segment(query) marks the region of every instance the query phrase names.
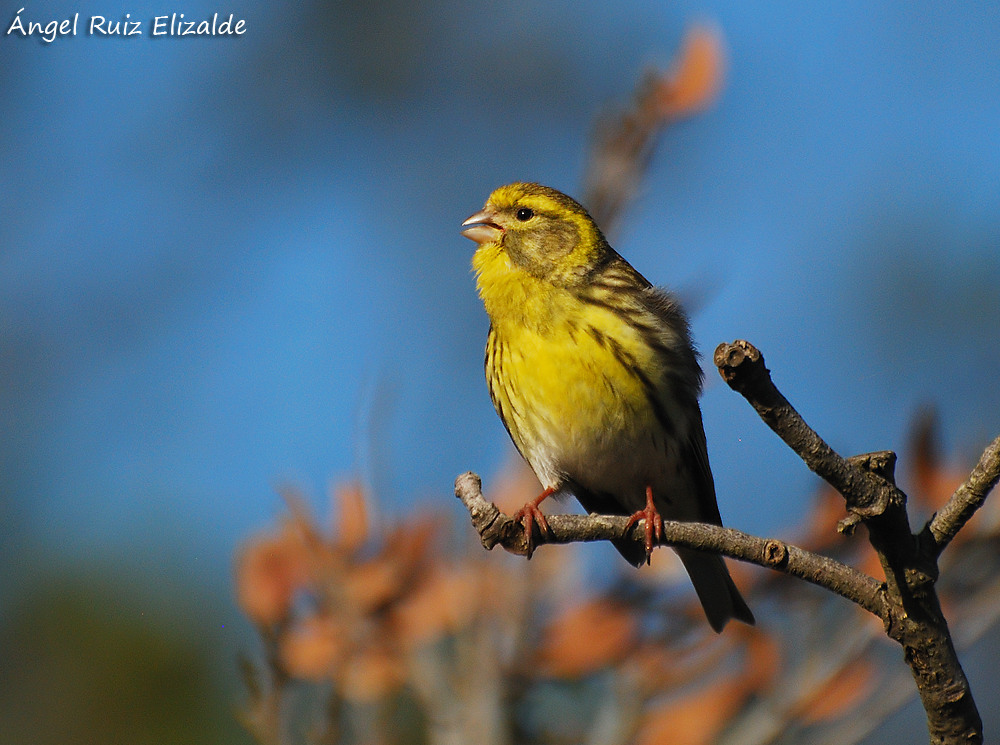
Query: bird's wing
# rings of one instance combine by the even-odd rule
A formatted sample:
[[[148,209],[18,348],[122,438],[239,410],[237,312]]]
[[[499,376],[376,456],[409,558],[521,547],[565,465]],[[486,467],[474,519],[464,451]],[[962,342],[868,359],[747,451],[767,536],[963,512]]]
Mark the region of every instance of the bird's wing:
[[[682,462],[686,464],[690,471],[690,476],[696,487],[699,514],[698,519],[703,522],[722,525],[722,520],[717,501],[713,478],[708,459],[706,438],[699,413],[686,444],[681,454]]]

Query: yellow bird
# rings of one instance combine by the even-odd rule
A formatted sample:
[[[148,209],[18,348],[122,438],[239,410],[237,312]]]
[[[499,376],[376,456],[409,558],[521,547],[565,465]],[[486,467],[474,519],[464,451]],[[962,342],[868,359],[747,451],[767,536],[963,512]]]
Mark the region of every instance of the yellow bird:
[[[610,246],[594,221],[579,203],[559,191],[533,183],[514,183],[494,190],[482,210],[464,221],[462,234],[479,244],[472,261],[480,295],[491,322],[484,364],[491,399],[513,442],[540,480],[544,491],[515,514],[526,530],[530,555],[533,529],[549,530],[538,505],[551,494],[572,493],[589,513],[630,515],[632,525],[644,519],[645,547],[625,538],[613,543],[631,565],[648,564],[655,538],[662,538],[662,518],[721,524],[698,400],[703,380],[685,314],[670,295],[654,287]],[[736,587],[721,556],[678,547],[677,551],[690,577],[712,628],[719,632],[731,617],[752,625],[755,619]]]

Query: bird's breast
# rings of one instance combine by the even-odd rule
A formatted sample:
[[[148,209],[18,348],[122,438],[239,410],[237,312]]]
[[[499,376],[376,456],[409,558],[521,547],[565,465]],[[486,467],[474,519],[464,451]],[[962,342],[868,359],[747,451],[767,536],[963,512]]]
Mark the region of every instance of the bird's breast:
[[[608,491],[653,477],[649,470],[661,468],[667,446],[667,432],[656,412],[663,407],[662,362],[640,337],[606,312],[557,314],[548,323],[534,327],[495,320],[487,348],[486,369],[492,399],[516,445],[545,486],[557,486],[568,478]]]

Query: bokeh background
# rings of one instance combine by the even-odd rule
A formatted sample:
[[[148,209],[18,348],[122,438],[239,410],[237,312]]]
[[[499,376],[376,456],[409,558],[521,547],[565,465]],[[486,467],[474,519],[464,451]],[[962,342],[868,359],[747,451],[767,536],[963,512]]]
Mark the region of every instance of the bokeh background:
[[[691,299],[694,335],[707,358],[718,342],[747,337],[763,350],[778,386],[831,444],[844,453],[901,447],[917,410],[936,406],[950,457],[970,464],[998,429],[1000,345],[1000,14],[993,3],[843,2],[824,6],[787,2],[454,2],[161,4],[131,3],[33,2],[21,13],[25,21],[81,16],[79,36],[47,42],[11,34],[0,37],[0,651],[3,741],[99,742],[127,730],[137,742],[247,741],[230,717],[240,693],[233,657],[254,641],[230,598],[232,555],[239,543],[282,510],[275,485],[294,482],[320,502],[330,480],[360,478],[390,515],[433,506],[462,516],[451,492],[454,475],[473,468],[489,480],[510,461],[513,451],[484,391],[481,356],[487,325],[468,266],[473,246],[457,227],[502,182],[533,179],[578,194],[595,116],[626,100],[645,66],[667,64],[691,20],[714,22],[726,43],[728,75],[714,108],[669,130],[614,242],[643,274]],[[710,369],[703,410],[722,511],[729,525],[775,534],[800,520],[815,479]],[[199,19],[218,12],[247,19],[240,38],[149,38],[149,19],[172,11]],[[141,38],[88,38],[83,29],[90,14],[122,17],[144,21]],[[0,7],[5,32],[22,4]]]

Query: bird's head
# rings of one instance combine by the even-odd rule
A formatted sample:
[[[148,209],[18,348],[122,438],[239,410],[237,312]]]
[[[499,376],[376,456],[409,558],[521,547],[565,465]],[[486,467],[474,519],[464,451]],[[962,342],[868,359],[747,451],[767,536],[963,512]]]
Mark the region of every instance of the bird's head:
[[[498,269],[497,262],[512,270],[521,270],[538,279],[567,287],[583,281],[589,273],[606,259],[611,250],[593,219],[579,203],[559,191],[533,183],[514,183],[496,189],[488,198],[483,209],[462,222],[464,236],[480,244],[473,261],[477,272]]]

